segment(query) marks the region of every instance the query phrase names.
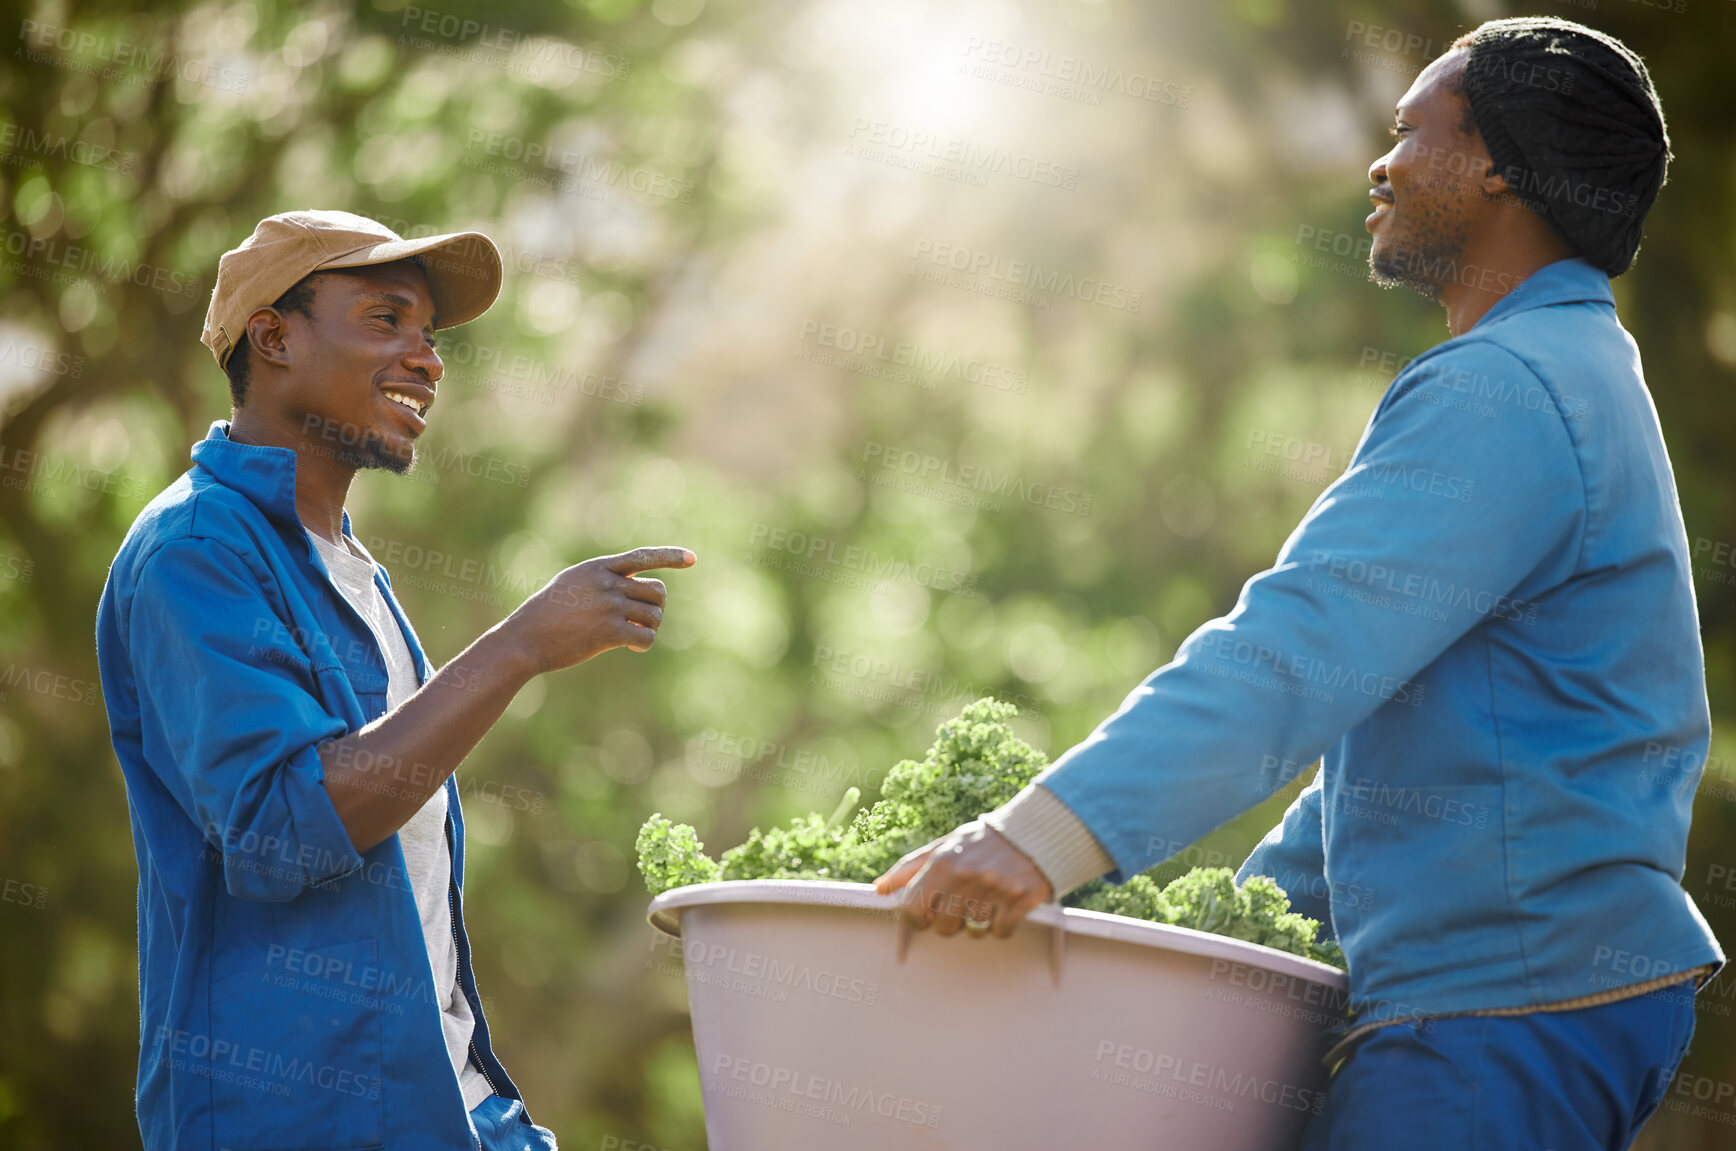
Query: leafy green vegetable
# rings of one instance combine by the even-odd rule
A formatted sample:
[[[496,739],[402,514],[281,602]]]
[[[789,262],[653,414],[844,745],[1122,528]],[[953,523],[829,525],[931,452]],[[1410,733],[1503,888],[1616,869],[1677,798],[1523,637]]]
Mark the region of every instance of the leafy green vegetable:
[[[828,820],[815,813],[766,830],[754,828],[746,842],[723,853],[721,865],[705,856],[695,829],[654,814],[641,829],[637,843],[641,870],[653,896],[676,886],[725,879],[829,879],[870,883],[908,852],[1009,801],[1048,764],[1045,755],[1014,735],[1006,721],[1018,713],[1013,704],[985,698],[968,705],[957,718],[943,722],[923,761],[904,760],[892,768],[884,782],[881,799],[845,825],[861,796],[853,786]],[[1289,898],[1270,877],[1253,877],[1238,889],[1228,868],[1197,868],[1161,889],[1148,871],[1116,887],[1098,878],[1065,896],[1065,905],[1226,935],[1344,967],[1343,955],[1335,942],[1316,942],[1319,922],[1289,910]]]
[[[1005,721],[1018,713],[1015,705],[985,698],[967,706],[959,716],[940,725],[935,742],[921,761],[903,760],[887,773],[880,800],[845,824],[861,795],[852,787],[828,821],[814,813],[765,830],[754,828],[746,842],[723,853],[720,879],[825,879],[870,882],[907,853],[1013,798],[1047,763],[1046,757],[1016,736]],[[679,836],[679,854],[698,839],[690,827],[671,824],[659,814],[647,822],[639,840],[642,860],[648,847],[660,881],[669,874],[665,836]]]
[[[672,888],[714,881],[720,878],[718,864],[707,856],[694,828],[685,824],[675,824],[658,814],[653,814],[642,827],[636,841],[640,870],[651,893],[656,895]]]
[[[1291,910],[1287,894],[1268,876],[1251,876],[1239,889],[1229,868],[1195,868],[1160,890],[1148,873],[1137,875],[1118,887],[1099,879],[1075,889],[1062,901],[1067,905],[1224,935],[1310,958],[1342,968],[1346,965],[1340,947],[1335,941],[1316,942],[1319,922]]]

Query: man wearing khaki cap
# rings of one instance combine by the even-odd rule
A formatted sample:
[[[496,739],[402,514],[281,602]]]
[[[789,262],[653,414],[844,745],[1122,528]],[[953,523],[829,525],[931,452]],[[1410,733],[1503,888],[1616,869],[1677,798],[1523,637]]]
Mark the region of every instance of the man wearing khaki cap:
[[[453,771],[529,679],[618,647],[647,651],[662,619],[664,585],[634,573],[695,562],[686,548],[643,548],[570,566],[438,672],[432,671],[383,571],[353,537],[343,501],[358,468],[408,471],[443,375],[432,332],[478,317],[499,294],[501,259],[486,235],[464,233],[405,240],[372,220],[339,211],[297,211],[269,217],[221,261],[202,339],[229,378],[234,411],[192,449],[193,467],[143,510],[116,555],[97,615],[98,658],[113,742],[126,782],[139,872],[141,1055],[135,1107],[146,1148],[552,1149],[554,1135],[533,1124],[493,1050],[473,978],[462,913],[464,829]]]

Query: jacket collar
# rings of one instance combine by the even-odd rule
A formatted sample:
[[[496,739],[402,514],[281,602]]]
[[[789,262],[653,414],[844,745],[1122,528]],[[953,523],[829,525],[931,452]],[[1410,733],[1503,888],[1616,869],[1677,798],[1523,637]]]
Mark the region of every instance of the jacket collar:
[[[296,453],[291,449],[238,443],[229,438],[230,421],[213,421],[206,438],[193,445],[191,456],[195,465],[204,469],[219,483],[243,495],[270,518],[294,529],[297,533],[306,534],[296,506]],[[347,536],[351,532],[347,509],[343,514],[342,529]]]
[[[1574,257],[1549,264],[1533,273],[1489,309],[1470,331],[1523,311],[1558,304],[1581,302],[1603,302],[1615,306],[1609,276],[1582,257]]]

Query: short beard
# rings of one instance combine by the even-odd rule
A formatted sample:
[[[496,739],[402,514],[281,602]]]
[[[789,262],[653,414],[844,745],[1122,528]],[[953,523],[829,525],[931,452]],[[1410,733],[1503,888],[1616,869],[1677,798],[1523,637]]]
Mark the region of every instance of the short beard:
[[[1407,287],[1431,300],[1439,302],[1444,285],[1456,279],[1466,239],[1466,229],[1460,225],[1418,237],[1404,237],[1384,250],[1371,250],[1369,276],[1372,281],[1383,287]],[[1407,246],[1402,239],[1421,241]]]
[[[404,475],[413,471],[416,461],[413,445],[408,459],[391,454],[387,449],[384,439],[376,433],[370,431],[363,436],[360,443],[341,447],[332,452],[335,462],[347,467],[358,469],[382,469],[398,475]]]

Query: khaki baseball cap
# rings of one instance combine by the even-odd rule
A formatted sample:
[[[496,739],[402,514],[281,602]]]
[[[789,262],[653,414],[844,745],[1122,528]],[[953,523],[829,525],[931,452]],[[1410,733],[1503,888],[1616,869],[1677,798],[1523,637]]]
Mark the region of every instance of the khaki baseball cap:
[[[374,220],[344,211],[306,210],[276,214],[261,221],[247,239],[221,257],[201,339],[212,351],[220,368],[245,334],[246,321],[258,308],[269,306],[304,277],[317,271],[368,266],[419,256],[432,294],[437,328],[450,328],[480,316],[497,298],[502,282],[502,262],[495,244],[483,233],[467,232],[406,239]]]

